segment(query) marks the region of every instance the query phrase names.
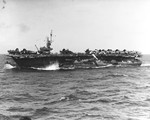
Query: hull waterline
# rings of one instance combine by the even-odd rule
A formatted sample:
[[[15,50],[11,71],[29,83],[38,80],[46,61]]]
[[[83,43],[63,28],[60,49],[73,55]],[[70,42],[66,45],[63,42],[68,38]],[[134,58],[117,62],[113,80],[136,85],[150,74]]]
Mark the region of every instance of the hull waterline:
[[[50,55],[48,56],[29,56],[21,56],[23,57],[17,56],[11,56],[16,63],[18,68],[43,68],[54,64],[57,63],[60,68],[67,68],[71,67],[76,68],[100,68],[104,67],[119,66],[139,66],[143,63],[139,60],[133,61],[134,62],[129,61],[123,62],[114,62],[110,61],[115,58],[111,57],[104,57],[100,56],[96,57],[99,59],[95,60],[92,55],[74,56],[68,55],[64,56],[56,55]],[[117,60],[122,59],[124,59],[119,57],[118,56]],[[107,63],[106,61],[107,59]]]

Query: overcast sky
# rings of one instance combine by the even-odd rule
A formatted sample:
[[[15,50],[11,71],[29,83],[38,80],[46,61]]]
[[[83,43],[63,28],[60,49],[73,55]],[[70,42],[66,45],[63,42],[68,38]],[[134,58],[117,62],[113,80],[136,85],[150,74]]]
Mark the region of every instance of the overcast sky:
[[[87,48],[92,49],[118,49],[137,50],[143,53],[150,53],[150,0],[1,0],[0,3],[0,53],[7,53],[7,50],[12,49],[19,48],[20,50],[24,48],[34,50],[36,51],[35,44],[39,47],[45,45],[46,36],[48,36],[51,30],[53,30],[54,37],[54,41],[52,45],[54,52],[58,52],[64,48],[77,52],[85,51]]]

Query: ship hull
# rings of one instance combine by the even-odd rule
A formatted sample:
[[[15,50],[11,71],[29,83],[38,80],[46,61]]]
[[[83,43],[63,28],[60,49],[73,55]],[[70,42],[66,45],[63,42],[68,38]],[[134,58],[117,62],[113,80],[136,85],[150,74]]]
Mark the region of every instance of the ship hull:
[[[22,55],[17,56],[12,55],[9,57],[12,57],[16,64],[18,68],[41,68],[46,67],[53,64],[58,63],[59,67],[62,68],[67,68],[71,67],[76,68],[95,68],[113,66],[139,66],[143,63],[139,60],[131,57],[114,56],[116,57],[110,56],[95,56],[98,58],[96,59],[92,57],[94,56],[90,55],[26,55],[20,56]]]

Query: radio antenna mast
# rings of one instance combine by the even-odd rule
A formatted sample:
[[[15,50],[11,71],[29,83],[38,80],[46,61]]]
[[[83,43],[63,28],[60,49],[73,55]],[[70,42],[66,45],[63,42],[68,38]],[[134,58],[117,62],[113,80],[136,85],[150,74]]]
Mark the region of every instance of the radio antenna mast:
[[[52,33],[52,29],[51,31],[50,36],[50,40],[52,43],[52,37],[53,37]]]

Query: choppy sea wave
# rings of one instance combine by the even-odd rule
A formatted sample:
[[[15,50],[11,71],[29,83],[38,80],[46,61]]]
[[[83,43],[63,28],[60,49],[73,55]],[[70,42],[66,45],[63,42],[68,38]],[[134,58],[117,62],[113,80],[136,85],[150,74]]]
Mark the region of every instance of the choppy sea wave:
[[[0,120],[18,120],[22,116],[29,116],[33,120],[149,120],[150,118],[149,114],[150,108],[150,67],[146,64],[149,62],[150,64],[150,56],[149,59],[146,59],[141,67],[111,67],[96,69],[91,69],[65,70],[57,70],[46,68],[41,69],[37,70],[24,70],[16,69],[11,66],[7,65],[4,68],[4,59],[1,60],[0,81]],[[58,68],[57,63],[53,66],[48,66],[54,68]]]

